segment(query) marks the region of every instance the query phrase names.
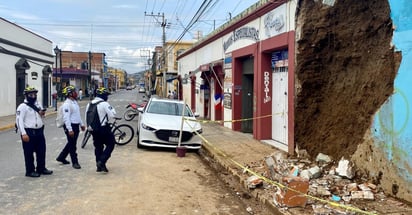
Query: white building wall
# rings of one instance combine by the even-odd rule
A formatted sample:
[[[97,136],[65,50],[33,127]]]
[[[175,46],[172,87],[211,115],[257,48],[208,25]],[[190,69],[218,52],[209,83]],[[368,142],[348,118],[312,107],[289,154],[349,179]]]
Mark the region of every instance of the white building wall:
[[[0,52],[0,70],[2,74],[2,78],[0,78],[0,101],[4,107],[0,109],[0,116],[14,115],[16,108],[16,72],[15,65],[22,57]],[[10,41],[17,44],[31,48],[37,51],[52,55],[52,42],[42,37],[4,20],[0,18],[0,38]],[[27,59],[31,69],[26,70],[26,83],[29,85],[34,87],[39,90],[38,95],[38,99],[41,105],[43,103],[42,78],[43,74],[42,71],[45,65],[49,65],[52,69],[52,64]],[[53,56],[50,57],[14,46],[0,42],[0,48],[23,55],[25,55],[51,62],[53,62]],[[38,76],[36,80],[33,80],[32,72],[37,72]],[[50,74],[48,78],[50,80],[51,76]],[[52,101],[50,97],[48,101]]]
[[[2,78],[0,78],[0,103],[1,101],[2,108],[0,108],[0,116],[4,116],[14,114],[15,112],[16,106],[15,108],[16,95],[15,97],[16,86],[15,69],[13,75],[10,75],[13,73],[10,71],[10,67],[14,69],[15,62],[17,62],[18,58],[13,56],[6,55],[2,53],[0,53],[0,70],[2,74]]]

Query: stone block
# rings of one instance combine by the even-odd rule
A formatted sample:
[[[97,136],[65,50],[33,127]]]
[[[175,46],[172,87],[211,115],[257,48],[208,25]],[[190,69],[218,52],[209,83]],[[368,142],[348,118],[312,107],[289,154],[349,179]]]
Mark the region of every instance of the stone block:
[[[287,188],[282,189],[275,193],[275,200],[274,198],[275,203],[282,206],[291,207],[305,207],[306,204],[308,199],[305,195],[307,194],[309,187],[309,181],[306,179],[299,177],[285,177],[283,181],[286,183]]]

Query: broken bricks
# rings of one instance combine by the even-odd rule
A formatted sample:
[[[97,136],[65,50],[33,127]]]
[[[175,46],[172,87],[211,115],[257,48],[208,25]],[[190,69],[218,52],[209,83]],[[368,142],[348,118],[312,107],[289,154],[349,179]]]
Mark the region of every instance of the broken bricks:
[[[279,206],[284,207],[305,207],[306,204],[308,199],[306,195],[308,191],[309,187],[309,181],[306,179],[299,177],[285,177],[284,176],[283,181],[286,185],[283,189],[278,187],[278,191],[275,194],[274,199],[274,203]]]
[[[352,163],[348,160],[342,158],[339,162],[338,165],[337,169],[336,167],[336,172],[337,172],[339,176],[345,177],[351,179],[354,177],[354,167],[353,163]]]
[[[263,185],[263,180],[257,176],[253,175],[254,176],[250,176],[247,180],[247,186],[248,188],[253,189],[259,186]]]
[[[304,207],[308,204],[317,204],[311,200],[309,195],[316,197],[321,197],[333,202],[340,202],[344,204],[354,200],[373,200],[379,198],[375,196],[377,186],[368,182],[358,184],[352,181],[355,176],[355,167],[353,163],[342,158],[338,163],[334,164],[329,156],[320,153],[316,158],[316,164],[306,159],[288,158],[282,153],[275,153],[265,158],[264,162],[266,169],[264,175],[268,175],[273,181],[281,182],[284,186],[278,185],[273,197],[273,202],[279,207]],[[254,185],[258,180],[254,177],[249,177],[248,182],[249,188],[255,187]],[[331,211],[336,211],[337,209],[328,208]]]

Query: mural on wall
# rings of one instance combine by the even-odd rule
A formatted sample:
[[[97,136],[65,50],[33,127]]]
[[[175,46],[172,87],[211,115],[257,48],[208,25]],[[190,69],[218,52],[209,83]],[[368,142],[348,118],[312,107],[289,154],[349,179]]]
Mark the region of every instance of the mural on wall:
[[[394,163],[398,168],[400,175],[407,181],[412,182],[412,129],[411,112],[412,88],[410,85],[412,81],[412,6],[408,0],[389,0],[391,11],[391,18],[395,28],[392,42],[397,51],[401,51],[402,55],[402,60],[395,81],[395,90],[393,94],[383,106],[375,117],[372,128],[372,132],[376,141],[377,147],[382,148],[386,154],[388,159]]]

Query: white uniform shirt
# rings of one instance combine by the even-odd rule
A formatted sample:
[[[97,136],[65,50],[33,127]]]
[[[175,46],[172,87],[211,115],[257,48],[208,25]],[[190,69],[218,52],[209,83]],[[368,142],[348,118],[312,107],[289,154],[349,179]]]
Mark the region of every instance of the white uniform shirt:
[[[39,129],[40,128],[44,126],[43,118],[39,113],[29,106],[27,104],[23,103],[21,103],[18,107],[16,111],[16,124],[19,131],[21,135],[25,135],[26,133],[25,128]],[[41,110],[42,108],[38,102],[36,100],[35,106],[36,106]],[[27,102],[27,100],[24,100],[24,102]]]
[[[107,122],[111,120],[115,117],[116,113],[115,109],[107,102],[106,102],[101,98],[97,97],[92,100],[93,105],[94,104],[100,101],[101,101],[97,106],[98,113],[100,122],[102,122],[102,126],[104,126],[108,123]],[[87,111],[89,107],[89,104],[87,104],[85,117],[86,115],[87,117]],[[107,116],[107,117],[104,116],[108,115]],[[104,122],[103,120],[104,118]]]
[[[71,124],[79,124],[82,126],[83,126],[83,122],[81,118],[80,112],[80,108],[77,101],[67,98],[63,104],[62,106],[63,114],[63,118],[65,125],[68,130],[68,131],[72,131],[72,129]]]

